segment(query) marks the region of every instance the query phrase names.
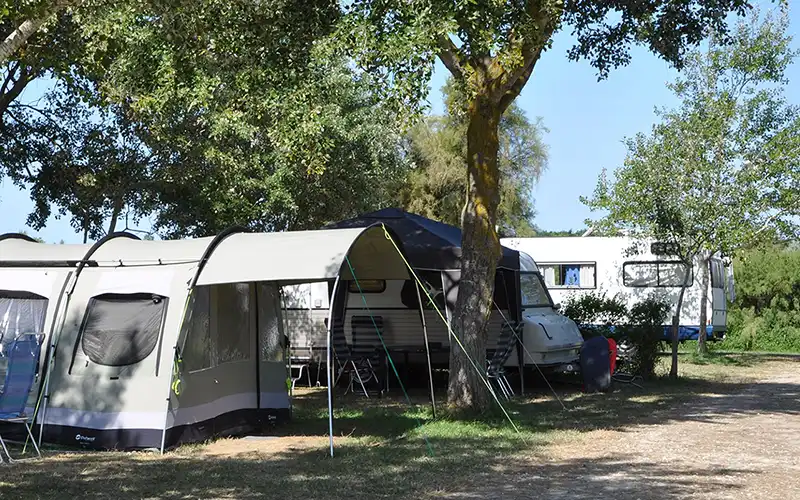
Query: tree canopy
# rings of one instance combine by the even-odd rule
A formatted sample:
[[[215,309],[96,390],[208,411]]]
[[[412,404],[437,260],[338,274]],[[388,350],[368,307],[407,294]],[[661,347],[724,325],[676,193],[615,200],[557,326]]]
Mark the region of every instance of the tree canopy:
[[[313,46],[336,24],[340,7],[333,1],[301,2],[285,0],[262,2],[209,0],[201,2],[144,2],[132,3],[78,2],[43,25],[9,63],[8,82],[16,81],[29,51],[43,49],[54,64],[37,64],[37,76],[48,76],[54,86],[45,98],[31,104],[9,94],[13,117],[4,122],[0,170],[21,186],[29,187],[37,208],[29,220],[35,227],[45,223],[54,205],[57,217],[69,213],[75,227],[95,238],[114,226],[114,214],[125,213],[135,217],[150,216],[156,230],[164,236],[206,235],[235,224],[262,230],[304,229],[363,212],[389,200],[405,172],[400,130],[394,118],[373,94],[371,77],[355,73],[341,57]],[[68,43],[51,39],[59,25],[71,37]],[[126,184],[128,193],[121,199],[116,184]],[[58,54],[47,53],[50,42],[61,48]]]

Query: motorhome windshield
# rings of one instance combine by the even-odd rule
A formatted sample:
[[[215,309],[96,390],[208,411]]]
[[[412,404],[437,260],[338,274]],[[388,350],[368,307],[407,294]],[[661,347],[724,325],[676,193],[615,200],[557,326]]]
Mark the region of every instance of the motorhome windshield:
[[[545,307],[553,307],[552,301],[545,287],[541,274],[534,272],[520,272],[520,284],[522,303],[522,308]]]

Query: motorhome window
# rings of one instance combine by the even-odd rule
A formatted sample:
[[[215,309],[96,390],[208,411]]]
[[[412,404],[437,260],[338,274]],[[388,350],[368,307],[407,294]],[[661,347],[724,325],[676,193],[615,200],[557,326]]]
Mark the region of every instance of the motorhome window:
[[[48,299],[33,293],[17,291],[0,290],[0,357],[4,356],[18,335],[26,333],[43,333],[45,317],[48,304]]]
[[[597,266],[593,263],[559,263],[557,264],[540,264],[539,267],[542,272],[547,287],[552,288],[595,288],[596,282],[595,274]]]
[[[542,277],[539,273],[531,273],[525,272],[520,274],[520,284],[522,304],[522,308],[541,307],[552,307],[552,303],[544,285]]]
[[[688,278],[688,284],[691,284],[692,279],[691,275],[687,276],[687,268],[683,263],[677,262],[670,263],[659,263],[658,266],[659,277],[658,281],[658,285],[662,287],[683,287]]]
[[[148,357],[155,347],[161,330],[168,299],[158,294],[106,294],[94,297],[89,302],[80,334],[82,350],[91,361],[99,365],[112,366],[125,366],[137,363]]]
[[[623,264],[623,282],[626,287],[682,287],[686,277],[686,267],[682,262],[666,261],[653,261],[651,262],[627,262]],[[693,277],[689,269],[689,284],[691,284]]]
[[[655,242],[650,245],[651,254],[656,255],[669,255],[674,256],[678,254],[679,246],[675,243]]]
[[[350,281],[348,287],[350,293],[381,293],[385,291],[386,287],[386,280],[359,280],[357,281]]]
[[[721,261],[714,259],[710,260],[710,268],[711,284],[712,288],[724,289],[724,268]]]

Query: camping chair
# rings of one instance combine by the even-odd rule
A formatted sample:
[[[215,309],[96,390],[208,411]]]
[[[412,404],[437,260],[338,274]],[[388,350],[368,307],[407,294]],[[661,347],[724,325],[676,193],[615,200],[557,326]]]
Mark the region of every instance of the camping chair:
[[[338,371],[334,383],[336,385],[343,374],[347,373],[349,377],[348,385],[345,394],[353,389],[356,379],[360,385],[365,396],[370,398],[365,384],[374,378],[378,380],[368,359],[355,356],[347,342],[344,331],[344,325],[340,323],[335,323],[331,333],[332,345],[338,367]]]
[[[23,424],[37,454],[41,459],[41,453],[31,431],[29,416],[25,415],[25,407],[36,375],[41,346],[38,334],[22,334],[14,341],[8,354],[8,363],[5,378],[0,395],[0,422],[17,423]],[[11,456],[5,443],[0,435],[0,444],[10,463],[15,461]],[[0,462],[4,461],[0,454]]]
[[[290,376],[291,380],[291,389],[294,393],[296,382],[302,378],[305,370],[308,383],[308,387],[312,387],[311,382],[310,368],[311,356],[292,356],[290,359],[290,372],[292,372]],[[298,375],[294,377],[293,370],[298,370]]]
[[[354,356],[359,359],[375,373],[375,381],[380,382],[379,372],[384,364],[385,358],[382,341],[384,332],[383,325],[384,325],[382,316],[353,316],[351,319],[352,337],[352,351]]]
[[[515,344],[516,334],[521,325],[514,323],[504,322],[500,335],[498,338],[496,348],[488,361],[487,377],[490,381],[494,381],[506,399],[514,395],[511,385],[507,379],[504,366],[514,350]]]
[[[611,378],[613,382],[630,384],[639,388],[644,388],[635,381],[644,381],[642,376],[626,372],[625,370],[629,369],[631,361],[631,355],[627,349],[622,353],[619,352],[617,342],[610,338],[608,340],[611,353],[611,359],[612,363],[611,370]]]

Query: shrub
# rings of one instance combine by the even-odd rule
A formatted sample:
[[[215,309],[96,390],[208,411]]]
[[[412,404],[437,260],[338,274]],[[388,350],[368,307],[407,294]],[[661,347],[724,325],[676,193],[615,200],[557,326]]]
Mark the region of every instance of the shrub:
[[[716,349],[785,352],[800,352],[800,250],[783,245],[773,245],[745,251],[734,260],[736,283],[736,302],[729,308],[728,324],[726,338]]]
[[[584,339],[599,335],[615,339],[619,346],[620,357],[624,359],[630,373],[648,378],[653,376],[656,362],[660,351],[664,322],[671,308],[669,303],[654,297],[647,298],[628,308],[620,296],[608,297],[604,291],[593,291],[580,296],[570,296],[562,307],[561,312],[578,324]]]

